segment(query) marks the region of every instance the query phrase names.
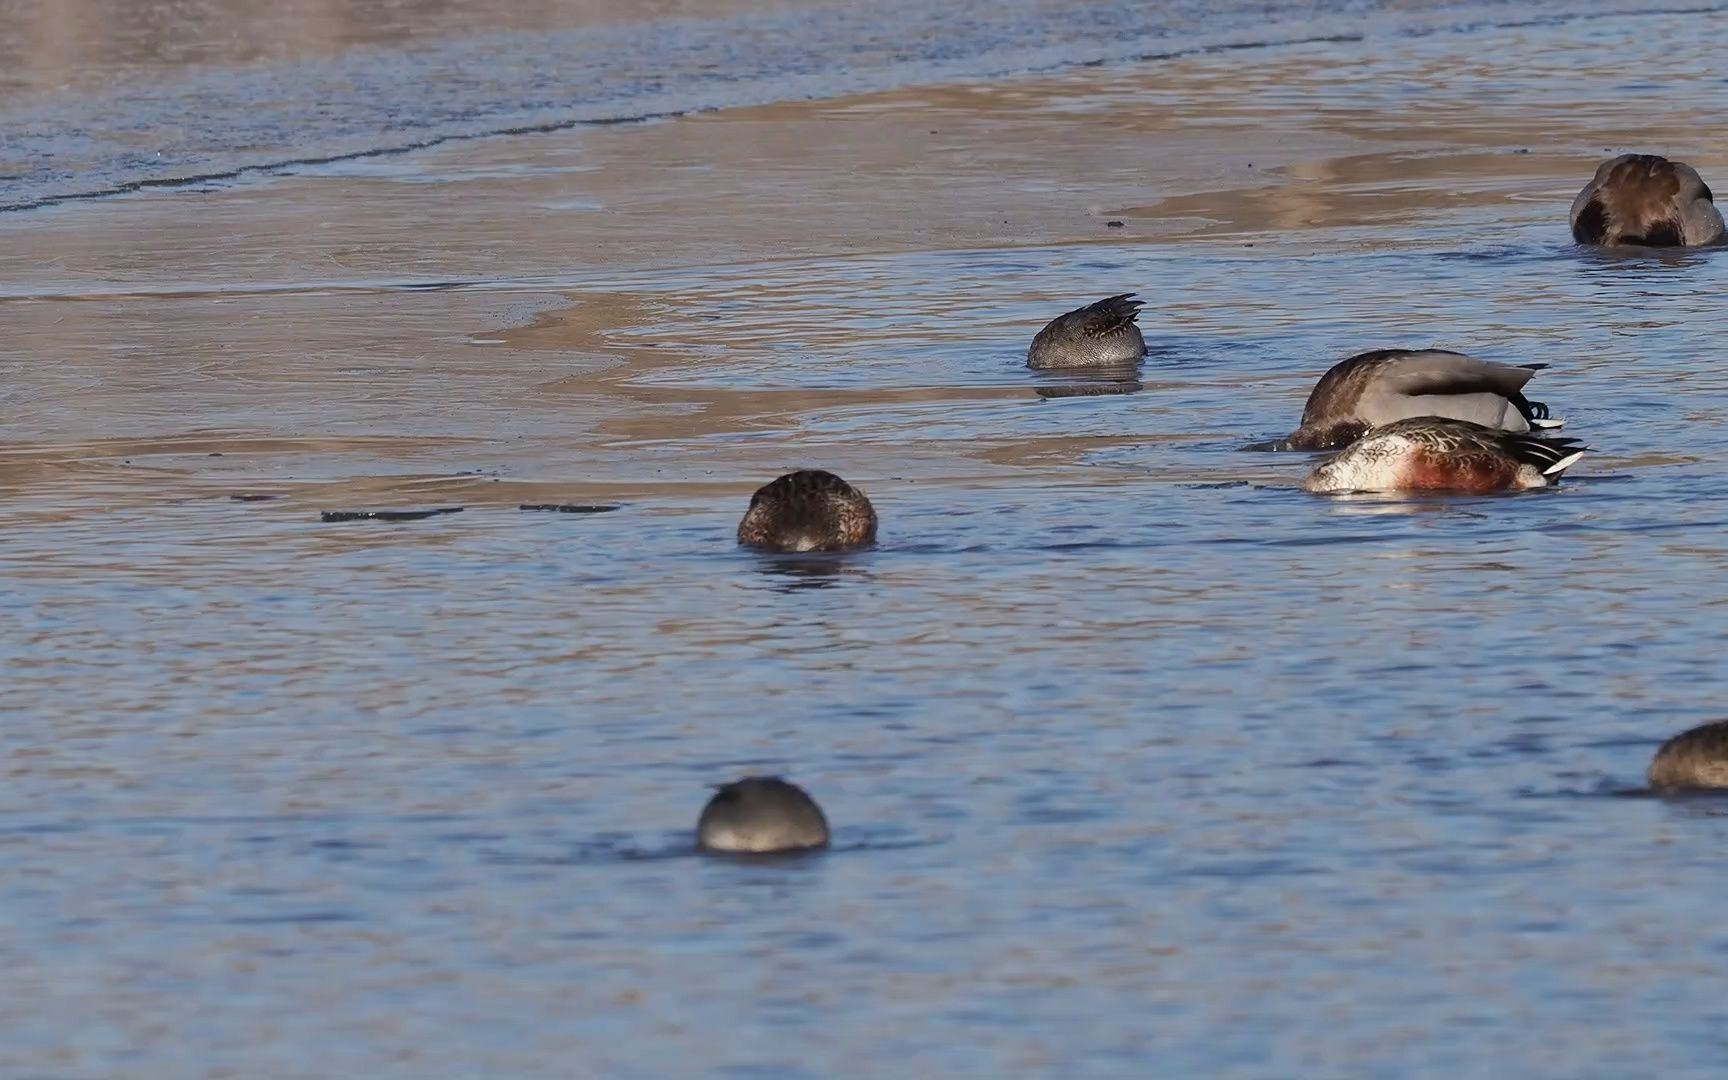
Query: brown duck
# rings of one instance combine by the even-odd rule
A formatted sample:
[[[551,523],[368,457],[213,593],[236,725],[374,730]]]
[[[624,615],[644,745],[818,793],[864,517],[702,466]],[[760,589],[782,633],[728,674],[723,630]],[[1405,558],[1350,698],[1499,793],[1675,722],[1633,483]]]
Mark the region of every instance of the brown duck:
[[[833,473],[819,470],[801,470],[781,476],[755,492],[736,532],[739,545],[779,552],[828,552],[849,550],[874,543],[877,529],[877,515],[865,494]]]
[[[1708,186],[1691,166],[1655,155],[1625,154],[1603,163],[1572,204],[1570,218],[1572,233],[1577,243],[1606,246],[1632,245],[1654,247],[1698,246],[1719,243],[1724,240],[1724,222]]]
[[[1728,721],[1718,721],[1693,728],[1669,739],[1659,748],[1648,770],[1648,781],[1653,788],[1728,788]]]
[[[1354,355],[1333,366],[1319,380],[1305,404],[1300,427],[1286,441],[1291,450],[1316,450],[1348,446],[1371,428],[1414,416],[1436,416],[1470,421],[1513,432],[1560,427],[1564,421],[1550,419],[1546,405],[1526,399],[1522,388],[1544,364],[1517,366],[1479,360],[1460,353],[1443,350],[1377,350]]]

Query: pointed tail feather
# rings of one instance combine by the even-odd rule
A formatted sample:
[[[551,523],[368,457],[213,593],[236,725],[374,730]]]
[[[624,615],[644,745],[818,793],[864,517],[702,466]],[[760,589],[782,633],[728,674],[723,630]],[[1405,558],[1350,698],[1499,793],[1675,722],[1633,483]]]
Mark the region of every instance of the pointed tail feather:
[[[1516,459],[1535,467],[1544,475],[1556,475],[1572,464],[1590,448],[1578,446],[1579,440],[1574,438],[1560,438],[1550,439],[1538,437],[1532,434],[1511,436],[1504,444]]]
[[[1543,476],[1557,477],[1578,460],[1588,451],[1589,447],[1580,447],[1572,451],[1545,468],[1541,469]]]

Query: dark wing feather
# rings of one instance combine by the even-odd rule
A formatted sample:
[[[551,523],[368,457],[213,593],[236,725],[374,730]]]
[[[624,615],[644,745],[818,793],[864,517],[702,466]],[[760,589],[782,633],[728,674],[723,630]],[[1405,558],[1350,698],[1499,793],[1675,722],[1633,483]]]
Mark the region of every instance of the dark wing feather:
[[[1581,446],[1581,440],[1574,438],[1544,438],[1531,434],[1506,434],[1501,439],[1501,444],[1518,461],[1534,466],[1540,472],[1545,472],[1560,461],[1588,448]]]
[[[1102,337],[1115,333],[1125,326],[1136,323],[1138,313],[1144,302],[1133,298],[1137,294],[1129,293],[1108,297],[1070,314],[1079,317],[1079,330],[1087,336]]]

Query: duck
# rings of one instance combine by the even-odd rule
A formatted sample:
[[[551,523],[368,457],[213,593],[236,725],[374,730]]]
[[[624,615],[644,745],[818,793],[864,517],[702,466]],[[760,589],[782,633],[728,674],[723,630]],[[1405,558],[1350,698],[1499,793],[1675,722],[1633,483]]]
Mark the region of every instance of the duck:
[[[1602,163],[1572,204],[1570,220],[1573,237],[1580,244],[1610,247],[1632,245],[1651,247],[1703,246],[1724,241],[1724,218],[1714,204],[1712,191],[1693,167],[1655,154],[1624,154]]]
[[[1456,351],[1385,349],[1359,353],[1337,363],[1320,378],[1306,401],[1299,428],[1290,435],[1285,445],[1292,450],[1338,449],[1351,444],[1371,428],[1414,416],[1437,416],[1469,421],[1513,432],[1562,427],[1563,421],[1550,418],[1547,405],[1526,399],[1523,388],[1545,364],[1513,365],[1481,360]]]
[[[1132,292],[1112,296],[1056,317],[1035,335],[1028,352],[1028,368],[1049,369],[1134,364],[1145,355],[1146,345],[1136,320],[1142,304]]]
[[[874,543],[878,525],[877,513],[864,493],[835,474],[821,470],[798,470],[779,477],[755,491],[737,530],[737,542],[742,546],[776,552],[832,552],[852,550]]]
[[[1693,728],[1669,739],[1660,746],[1648,770],[1648,783],[1655,789],[1712,788],[1728,788],[1728,721],[1717,721]]]
[[[1559,483],[1560,475],[1587,451],[1574,439],[1545,439],[1529,433],[1518,433],[1453,418],[1426,416],[1402,419],[1374,429],[1317,468],[1304,480],[1303,490],[1316,493],[1417,491],[1450,491],[1473,494],[1544,487]]]
[[[799,786],[776,776],[752,776],[719,786],[702,811],[697,828],[697,847],[704,851],[730,853],[768,853],[823,848],[829,844],[830,834],[826,817],[813,798]]]

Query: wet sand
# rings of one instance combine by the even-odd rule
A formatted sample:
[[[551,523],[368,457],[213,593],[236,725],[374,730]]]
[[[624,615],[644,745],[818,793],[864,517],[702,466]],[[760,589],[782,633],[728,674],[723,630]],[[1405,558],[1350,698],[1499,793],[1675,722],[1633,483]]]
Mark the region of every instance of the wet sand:
[[[980,312],[980,297],[1000,298],[991,280],[955,280],[943,332],[996,342],[1003,369],[995,385],[916,388],[802,385],[689,388],[677,372],[706,355],[742,356],[785,341],[820,343],[857,330],[831,322],[822,299],[765,286],[716,310],[704,303],[698,268],[928,250],[1126,246],[1204,241],[1299,253],[1306,228],[1398,230],[1404,222],[1456,221],[1460,237],[1547,219],[1562,236],[1564,205],[1600,157],[1623,147],[1682,148],[1707,176],[1728,171],[1728,156],[1694,141],[1689,117],[1664,128],[1635,96],[1568,108],[1563,85],[1546,96],[1486,94],[1497,73],[1462,35],[1401,42],[1393,58],[1368,57],[1347,43],[1255,50],[1038,78],[733,110],[670,121],[468,142],[438,151],[309,169],[270,183],[144,194],[0,222],[12,369],[9,477],[22,484],[36,467],[63,485],[67,458],[107,468],[150,460],[156,471],[102,490],[102,498],[152,498],[155,484],[259,485],[290,494],[298,483],[408,470],[401,498],[424,498],[426,478],[473,470],[583,497],[653,490],[668,483],[739,486],[799,458],[796,417],[812,407],[1024,395],[1019,357],[1039,318],[1093,298],[1089,295],[1018,296],[1029,317],[1012,323]],[[869,475],[989,477],[996,459],[1058,464],[1096,446],[1089,439],[1070,447],[896,447],[847,455]],[[1149,325],[1179,328],[1192,310],[1179,283],[1099,277],[1093,292],[1142,291]],[[516,486],[443,479],[440,490],[499,502],[518,498]],[[751,434],[714,460],[689,461],[688,440]],[[892,328],[898,299],[887,292],[857,299]],[[1578,54],[1571,85],[1619,77]]]

